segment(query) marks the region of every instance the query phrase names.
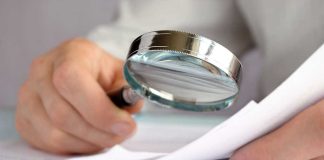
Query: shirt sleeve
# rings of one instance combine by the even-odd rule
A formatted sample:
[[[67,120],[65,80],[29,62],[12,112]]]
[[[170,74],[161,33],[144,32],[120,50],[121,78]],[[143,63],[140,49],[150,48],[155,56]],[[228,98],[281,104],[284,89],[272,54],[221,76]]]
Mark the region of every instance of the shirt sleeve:
[[[130,46],[132,42],[137,36],[141,35],[144,31],[142,31],[131,28],[124,27],[119,25],[115,23],[114,23],[110,25],[105,25],[99,26],[89,33],[87,37],[90,40],[94,42],[102,48],[107,52],[123,60],[125,60]]]

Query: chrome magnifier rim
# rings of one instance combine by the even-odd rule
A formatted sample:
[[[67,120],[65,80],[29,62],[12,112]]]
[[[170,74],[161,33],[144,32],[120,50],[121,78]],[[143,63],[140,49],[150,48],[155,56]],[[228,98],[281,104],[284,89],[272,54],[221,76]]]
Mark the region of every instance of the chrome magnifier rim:
[[[131,45],[124,68],[124,77],[132,89],[137,93],[147,98],[151,101],[155,102],[165,107],[194,111],[211,111],[220,110],[229,107],[235,100],[239,91],[242,65],[237,57],[230,51],[218,43],[205,37],[195,34],[185,32],[168,30],[161,30],[159,31],[153,31],[144,34],[135,39]],[[237,89],[237,93],[231,96],[218,101],[197,104],[197,102],[185,102],[178,98],[167,93],[163,92],[144,84],[139,83],[131,74],[128,67],[132,57],[136,55],[152,52],[156,52],[158,51],[163,51],[186,55],[198,59],[202,61],[204,66],[209,67],[211,73],[218,72],[213,70],[216,68],[222,71],[229,78],[234,81]]]

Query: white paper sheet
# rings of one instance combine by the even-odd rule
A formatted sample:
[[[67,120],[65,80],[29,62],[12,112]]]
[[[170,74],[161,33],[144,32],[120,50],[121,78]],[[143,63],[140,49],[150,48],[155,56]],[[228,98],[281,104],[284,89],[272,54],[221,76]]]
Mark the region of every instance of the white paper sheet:
[[[109,150],[107,150],[97,154],[85,156],[62,156],[51,154],[41,151],[35,149],[29,146],[24,142],[20,140],[10,140],[6,142],[1,142],[0,149],[0,160],[86,160],[139,160],[156,159],[166,154],[162,153],[139,152],[133,152],[125,149],[121,146],[117,145]]]
[[[324,45],[322,45],[311,57],[282,84],[268,96],[257,105],[253,102],[250,103],[244,108],[236,114],[197,140],[186,146],[161,159],[162,160],[177,160],[181,159],[192,160],[203,160],[223,158],[227,157],[234,151],[245,144],[261,136],[279,126],[304,109],[324,97]]]
[[[150,160],[156,159],[160,157],[166,155],[163,153],[159,153],[141,152],[134,152],[127,150],[124,148],[118,145],[111,149],[110,151],[99,154],[87,156],[72,158],[68,158],[68,160],[90,160],[88,159],[95,160],[147,160],[152,159]]]

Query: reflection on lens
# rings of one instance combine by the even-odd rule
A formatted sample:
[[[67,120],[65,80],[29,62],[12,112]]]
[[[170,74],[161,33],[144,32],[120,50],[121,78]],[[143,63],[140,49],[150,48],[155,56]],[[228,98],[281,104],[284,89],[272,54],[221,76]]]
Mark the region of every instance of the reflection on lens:
[[[204,61],[197,58],[180,53],[168,51],[149,51],[151,52],[146,52],[132,56],[125,65],[125,78],[133,88],[153,101],[177,108],[199,111],[216,110],[224,108],[231,104],[238,91],[238,87],[233,79],[230,78],[226,73]]]

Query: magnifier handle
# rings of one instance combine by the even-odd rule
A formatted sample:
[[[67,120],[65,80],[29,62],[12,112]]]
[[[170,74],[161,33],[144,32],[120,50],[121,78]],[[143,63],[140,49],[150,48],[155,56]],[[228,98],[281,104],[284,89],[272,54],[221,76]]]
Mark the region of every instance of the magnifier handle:
[[[140,98],[141,100],[141,96],[139,95],[133,90],[128,86],[125,86],[119,90],[111,95],[109,95],[109,96],[114,104],[120,108],[126,108],[131,106],[136,103]]]

